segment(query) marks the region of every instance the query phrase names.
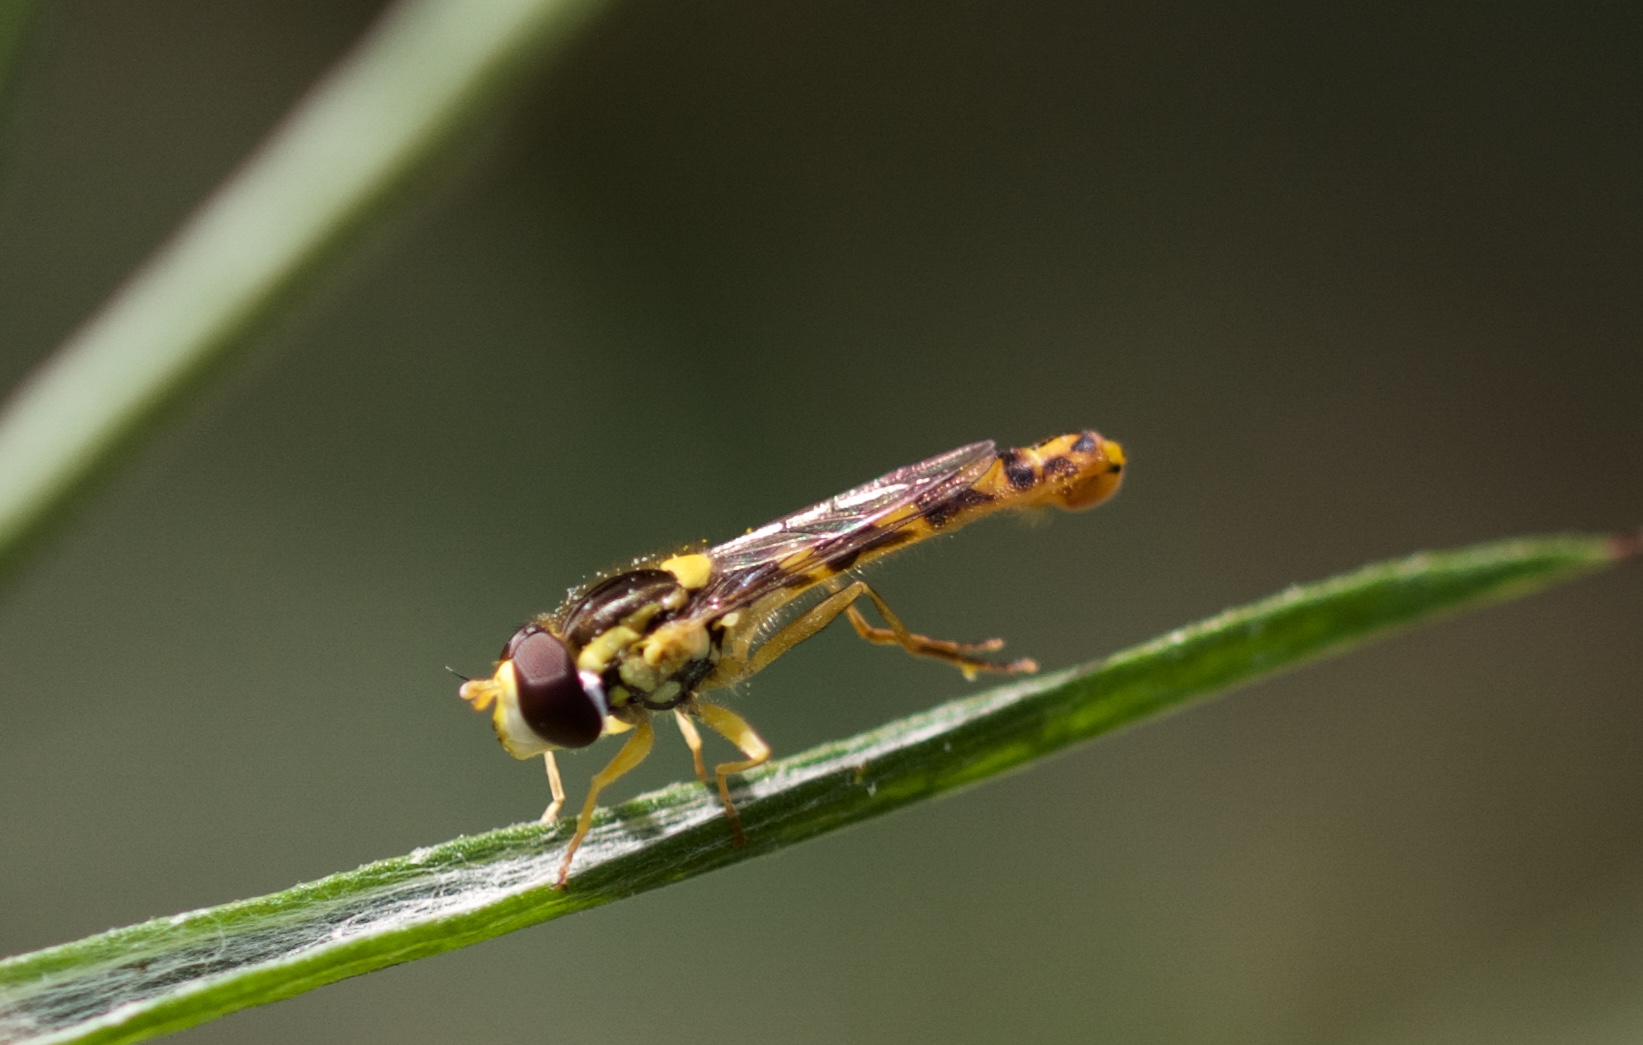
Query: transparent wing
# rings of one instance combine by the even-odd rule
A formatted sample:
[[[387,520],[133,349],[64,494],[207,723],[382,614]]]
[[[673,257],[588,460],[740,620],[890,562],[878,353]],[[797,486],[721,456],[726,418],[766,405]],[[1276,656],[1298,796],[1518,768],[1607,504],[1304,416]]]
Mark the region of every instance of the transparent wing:
[[[887,540],[887,536],[922,515],[918,508],[944,503],[977,481],[996,459],[995,443],[987,441],[971,444],[887,474],[868,483],[766,525],[707,551],[715,566],[712,582],[697,603],[705,613],[717,614],[750,604],[772,592],[788,587],[797,593],[817,582],[805,577],[823,566],[845,569],[866,549]]]

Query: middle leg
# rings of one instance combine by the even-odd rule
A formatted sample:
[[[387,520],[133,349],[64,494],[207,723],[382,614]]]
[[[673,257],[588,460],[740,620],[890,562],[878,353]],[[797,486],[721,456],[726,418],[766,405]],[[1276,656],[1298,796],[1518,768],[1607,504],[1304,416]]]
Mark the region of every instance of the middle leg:
[[[695,772],[700,782],[707,784],[711,782],[704,765],[702,754],[702,742],[700,734],[684,707],[674,708],[675,718],[679,729],[691,753]]]
[[[733,843],[738,846],[745,844],[745,837],[739,816],[730,797],[727,778],[729,774],[743,772],[768,762],[771,755],[771,748],[742,717],[721,706],[695,701],[692,706],[694,713],[701,717],[706,724],[740,749],[747,758],[743,761],[721,763],[715,767],[715,775],[720,796],[732,828]]]

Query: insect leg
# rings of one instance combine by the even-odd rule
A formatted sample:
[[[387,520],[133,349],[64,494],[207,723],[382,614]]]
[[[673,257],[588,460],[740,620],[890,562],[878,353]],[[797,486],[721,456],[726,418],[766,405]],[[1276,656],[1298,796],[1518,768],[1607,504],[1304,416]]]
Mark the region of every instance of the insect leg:
[[[634,723],[634,732],[610,763],[591,779],[590,789],[579,817],[576,831],[567,849],[558,873],[556,888],[563,888],[575,853],[589,830],[598,795],[607,786],[642,763],[651,750],[655,733],[646,715]]]
[[[872,643],[898,645],[910,654],[943,660],[956,666],[969,679],[979,671],[1010,673],[1029,673],[1037,670],[1038,664],[1029,657],[1003,663],[992,661],[973,654],[999,649],[1003,644],[1001,639],[993,639],[980,643],[969,644],[934,639],[911,632],[877,592],[864,582],[856,581],[839,594],[854,592],[856,597],[866,595],[889,626],[885,628],[872,627],[852,604],[845,611],[851,624],[862,638]]]
[[[1002,663],[974,655],[998,649],[1003,641],[996,639],[970,644],[934,639],[911,632],[876,591],[862,581],[856,581],[817,603],[768,639],[757,651],[738,678],[744,678],[757,672],[798,643],[818,632],[841,613],[845,613],[858,634],[871,643],[898,645],[909,653],[943,660],[954,665],[970,679],[979,671],[1014,673],[1037,671],[1037,663],[1028,658]],[[863,595],[870,598],[889,628],[875,628],[851,605]]]
[[[748,757],[745,761],[721,763],[715,767],[718,790],[732,828],[734,844],[739,846],[745,844],[745,837],[738,814],[730,797],[727,779],[729,774],[743,772],[765,763],[771,756],[771,748],[744,719],[729,710],[719,706],[698,701],[693,704],[693,711],[711,728],[723,736],[742,751]]]
[[[745,678],[757,673],[791,648],[821,630],[855,600],[866,586],[858,582],[828,596],[805,611],[763,642],[743,669],[738,672],[737,679]]]
[[[700,734],[695,725],[683,708],[676,708],[673,713],[681,733],[691,752],[696,774],[702,783],[707,784],[711,782],[705,768],[702,756],[702,742]]]
[[[565,801],[566,796],[559,770],[555,760],[554,754],[551,750],[544,753],[544,760],[553,800],[540,819],[541,823],[549,825],[554,824]]]

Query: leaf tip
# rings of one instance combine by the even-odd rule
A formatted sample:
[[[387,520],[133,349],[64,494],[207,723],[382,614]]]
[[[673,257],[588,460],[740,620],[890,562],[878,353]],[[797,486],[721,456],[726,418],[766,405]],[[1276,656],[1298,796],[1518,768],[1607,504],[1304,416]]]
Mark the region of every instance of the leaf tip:
[[[1617,561],[1635,557],[1643,553],[1643,527],[1632,531],[1611,537],[1609,544],[1611,556]]]

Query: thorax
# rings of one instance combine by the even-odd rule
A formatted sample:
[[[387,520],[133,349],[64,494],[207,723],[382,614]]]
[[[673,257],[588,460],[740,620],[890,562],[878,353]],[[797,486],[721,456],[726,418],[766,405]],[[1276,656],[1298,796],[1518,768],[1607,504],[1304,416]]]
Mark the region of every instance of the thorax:
[[[577,670],[599,675],[613,714],[627,708],[666,710],[689,700],[699,682],[711,672],[721,653],[718,631],[697,611],[696,595],[675,573],[664,569],[642,568],[608,577],[573,600],[556,623],[576,658]]]

